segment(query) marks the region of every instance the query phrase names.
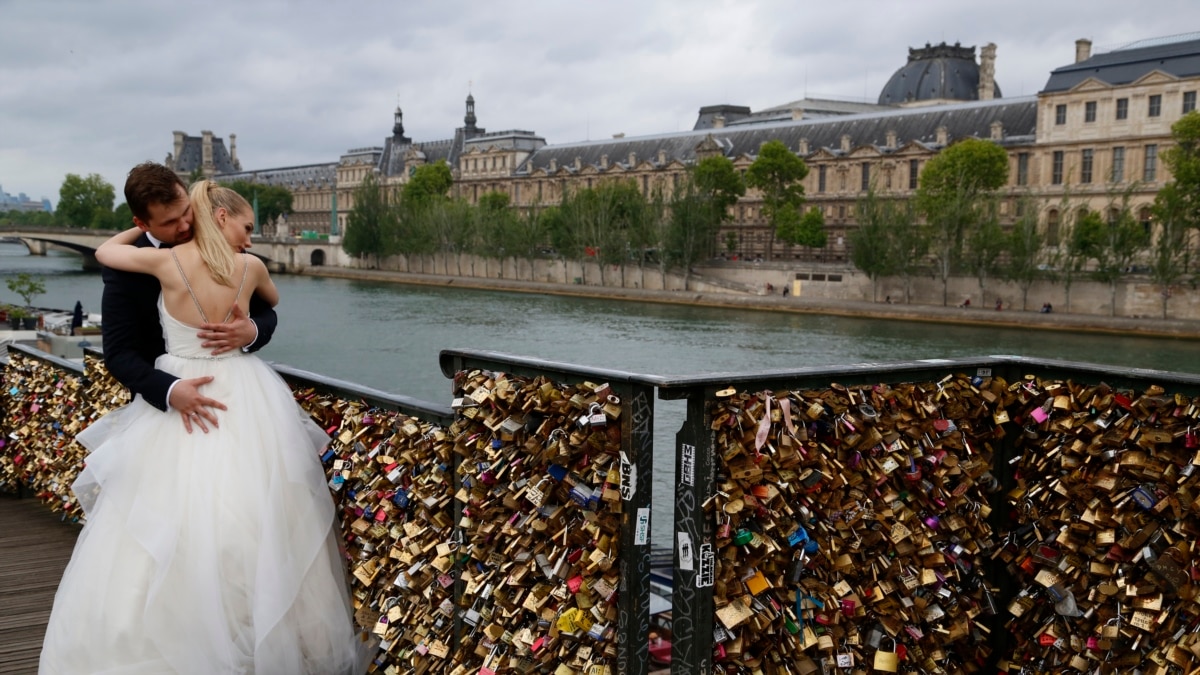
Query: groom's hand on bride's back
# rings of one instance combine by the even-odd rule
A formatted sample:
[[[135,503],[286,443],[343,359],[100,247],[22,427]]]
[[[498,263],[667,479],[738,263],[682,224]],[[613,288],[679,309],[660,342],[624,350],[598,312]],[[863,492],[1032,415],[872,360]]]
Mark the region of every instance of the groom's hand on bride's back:
[[[215,378],[208,376],[188,379],[180,379],[170,391],[170,404],[171,410],[178,412],[182,415],[186,431],[191,434],[194,425],[204,432],[208,433],[209,427],[215,428],[219,427],[214,409],[224,410],[228,409],[223,403],[200,394],[199,388],[211,382]]]
[[[229,323],[204,323],[200,325],[201,330],[197,336],[204,340],[202,346],[206,348],[213,348],[213,356],[237,349],[243,349],[254,343],[258,336],[258,329],[256,325],[239,306],[235,305]]]

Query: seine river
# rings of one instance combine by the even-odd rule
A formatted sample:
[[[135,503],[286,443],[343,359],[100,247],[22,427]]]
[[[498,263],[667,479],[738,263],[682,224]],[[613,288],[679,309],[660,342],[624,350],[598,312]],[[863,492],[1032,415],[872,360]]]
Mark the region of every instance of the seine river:
[[[740,371],[946,357],[1011,354],[1200,373],[1200,341],[1192,341],[959,326],[612,301],[283,275],[275,277],[283,299],[278,307],[279,328],[271,344],[261,352],[263,358],[391,392],[448,404],[449,384],[438,368],[438,352],[444,348],[485,349],[593,366],[660,374],[692,374],[714,371]],[[47,291],[35,304],[70,310],[78,299],[88,311],[99,311],[102,286],[99,274],[81,272],[79,258],[62,252],[34,258],[21,245],[0,243],[0,281],[24,270],[44,277]],[[673,435],[683,418],[682,403],[658,401],[657,406],[654,539],[660,541],[669,531]],[[0,285],[0,304],[20,300]]]

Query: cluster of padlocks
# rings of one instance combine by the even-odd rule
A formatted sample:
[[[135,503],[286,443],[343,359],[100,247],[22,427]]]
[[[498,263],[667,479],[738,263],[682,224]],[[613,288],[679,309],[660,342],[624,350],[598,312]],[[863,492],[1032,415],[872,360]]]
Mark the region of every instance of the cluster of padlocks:
[[[334,439],[323,460],[342,511],[359,625],[370,629],[382,641],[374,672],[406,673],[530,672],[550,667],[563,674],[607,675],[616,652],[616,593],[618,586],[621,433],[619,400],[605,384],[572,386],[477,371],[456,377],[455,421],[447,429],[407,416],[301,389],[295,397]]]
[[[779,673],[897,671],[901,663],[925,672],[953,672],[952,662],[985,662],[991,642],[988,627],[977,618],[996,613],[994,591],[978,565],[994,545],[988,495],[997,485],[990,472],[997,429],[993,413],[996,382],[959,376],[928,384],[884,385],[775,393],[721,390],[709,410],[716,454],[716,492],[706,507],[713,521],[718,556],[714,587],[716,664]]]
[[[995,553],[1019,584],[1009,606],[1008,628],[1017,643],[1011,661],[1045,672],[1060,672],[1069,668],[1083,672],[1189,673],[1200,664],[1200,557],[1195,549],[1200,530],[1200,444],[1200,412],[1195,401],[1155,386],[1141,393],[1073,383],[1027,378],[1008,393],[1008,413],[1021,422],[1020,454],[1013,467],[1016,484],[1008,493],[1013,515],[1010,529]]]
[[[720,390],[706,407],[716,464],[713,496],[703,506],[716,555],[712,576],[714,664],[727,672],[777,674],[900,672],[949,674],[983,672],[989,663],[1008,673],[1188,673],[1200,666],[1200,479],[1200,411],[1196,400],[1153,386],[1141,391],[1051,379],[950,375],[938,381],[775,391]],[[341,519],[358,624],[381,640],[372,672],[467,675],[506,672],[606,675],[616,668],[624,493],[633,489],[621,429],[629,410],[607,384],[561,382],[475,370],[456,374],[452,415],[437,422],[305,387],[295,391],[297,401],[334,439],[322,457]],[[70,518],[79,517],[69,486],[86,457],[73,436],[100,415],[129,401],[127,392],[90,355],[84,377],[53,363],[12,352],[5,373],[0,485],[21,484]]]
[[[66,518],[76,520],[82,516],[70,485],[82,468],[85,451],[75,440],[75,435],[108,410],[98,409],[92,402],[106,400],[105,392],[98,382],[89,383],[80,375],[48,362],[13,352],[5,369],[4,434],[0,434],[0,485],[29,490]]]
[[[456,610],[454,599],[457,559],[451,498],[454,482],[451,464],[452,443],[443,428],[417,418],[302,388],[294,391],[297,400],[333,439],[322,458],[329,478],[329,487],[339,505],[351,575],[356,623],[380,640],[380,651],[374,663],[377,672],[445,672],[450,654]]]
[[[607,384],[566,385],[543,378],[523,378],[481,371],[461,372],[455,378],[457,420],[451,428],[462,483],[454,498],[461,508],[464,628],[461,650],[463,672],[547,672],[607,675],[616,656],[617,594],[619,584],[621,489],[621,402]]]

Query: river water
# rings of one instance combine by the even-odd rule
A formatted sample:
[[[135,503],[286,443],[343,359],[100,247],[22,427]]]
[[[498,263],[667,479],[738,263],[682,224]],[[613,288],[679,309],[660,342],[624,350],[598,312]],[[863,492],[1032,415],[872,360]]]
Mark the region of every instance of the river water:
[[[485,349],[591,366],[668,375],[694,374],[715,371],[743,371],[929,358],[1010,354],[1200,373],[1200,341],[1195,341],[960,326],[641,303],[284,275],[275,277],[282,297],[278,310],[279,328],[271,344],[260,353],[266,359],[392,392],[448,404],[450,389],[438,366],[438,351],[445,348]],[[99,311],[102,286],[99,273],[82,273],[78,256],[54,252],[44,257],[28,256],[24,246],[0,243],[0,281],[24,270],[44,277],[47,290],[34,304],[70,310],[78,299],[88,311]],[[654,541],[669,537],[673,460],[673,435],[684,417],[682,403],[657,401]],[[0,304],[20,301],[0,285]]]

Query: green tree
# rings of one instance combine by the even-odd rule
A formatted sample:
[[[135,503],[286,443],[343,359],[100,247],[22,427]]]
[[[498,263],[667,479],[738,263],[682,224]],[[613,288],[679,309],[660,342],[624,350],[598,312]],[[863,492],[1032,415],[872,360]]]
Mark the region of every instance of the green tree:
[[[999,270],[1001,256],[1005,251],[1006,237],[999,223],[997,203],[994,197],[982,197],[976,208],[977,214],[976,221],[967,236],[964,260],[966,267],[973,272],[978,282],[980,293],[980,302],[986,307],[986,283],[989,277]]]
[[[123,202],[116,206],[113,212],[112,219],[112,229],[122,230],[131,227],[133,216],[130,208],[127,203]]]
[[[510,208],[510,196],[506,193],[495,191],[483,194],[479,198],[475,214],[476,228],[478,232],[476,239],[478,252],[485,258],[494,258],[502,262],[508,258],[513,258],[516,266],[516,258],[524,253],[521,249],[513,248],[511,238],[518,215]],[[503,276],[503,264],[501,264],[499,276]]]
[[[917,214],[914,204],[909,200],[893,203],[891,217],[894,225],[890,233],[890,246],[896,274],[900,275],[904,284],[904,301],[907,305],[911,300],[911,293],[912,280],[916,275],[925,273],[927,269],[925,261],[929,246],[926,236],[926,230],[917,224]]]
[[[1149,244],[1149,236],[1144,227],[1134,216],[1130,204],[1133,189],[1133,185],[1119,196],[1111,198],[1108,209],[1111,215],[1106,223],[1097,212],[1090,211],[1080,215],[1073,238],[1081,254],[1094,261],[1096,265],[1090,275],[1096,280],[1108,284],[1110,291],[1110,315],[1115,316],[1116,286],[1132,262]]]
[[[866,274],[872,283],[872,301],[877,301],[877,287],[880,278],[893,275],[896,271],[896,258],[893,245],[892,233],[896,225],[896,206],[894,201],[881,199],[872,185],[865,196],[856,202],[855,213],[859,227],[850,234],[851,261],[858,269]]]
[[[290,215],[293,211],[293,194],[286,188],[281,186],[262,184],[246,180],[229,181],[220,183],[232,189],[253,205],[257,199],[259,224],[274,220],[282,215]]]
[[[346,231],[342,239],[342,247],[349,255],[362,259],[372,255],[377,259],[392,253],[391,238],[396,228],[396,212],[393,207],[390,190],[380,184],[374,173],[369,173],[355,189],[353,195],[353,207],[348,215]]]
[[[1164,163],[1171,172],[1172,180],[1163,189],[1171,188],[1172,192],[1166,197],[1172,201],[1168,208],[1175,223],[1186,228],[1200,228],[1200,111],[1191,111],[1182,117],[1172,125],[1172,138],[1174,145],[1164,151],[1162,155]]]
[[[107,223],[112,212],[115,198],[114,188],[98,174],[93,173],[84,178],[74,174],[67,174],[60,188],[57,214],[62,222],[70,226],[79,227],[92,227],[99,223]]]
[[[994,193],[1007,182],[1008,164],[1007,153],[994,142],[977,139],[966,139],[948,147],[926,163],[921,173],[916,199],[919,210],[925,216],[931,249],[943,287],[943,305],[948,305],[948,279],[961,265],[966,235],[988,215],[983,198]]]
[[[432,198],[447,198],[449,192],[453,185],[453,178],[450,168],[444,160],[439,160],[433,164],[424,164],[415,168],[403,189],[403,199],[405,203],[414,206]]]
[[[704,158],[693,167],[688,178],[680,188],[676,190],[669,206],[671,217],[664,248],[669,264],[683,268],[685,291],[689,284],[693,265],[699,261],[711,257],[716,243],[716,235],[722,223],[730,218],[729,210],[745,192],[745,185],[730,159],[717,155]]]
[[[1162,300],[1162,318],[1167,319],[1168,305],[1174,287],[1186,274],[1191,260],[1191,252],[1189,247],[1190,229],[1187,224],[1188,214],[1193,196],[1188,190],[1183,190],[1177,180],[1164,186],[1157,196],[1154,211],[1158,227],[1151,245],[1150,278],[1159,289]]]
[[[775,237],[788,243],[822,248],[825,244],[824,228],[814,228],[815,221],[803,218],[800,210],[804,202],[804,191],[801,181],[809,174],[805,162],[778,139],[761,144],[757,158],[746,171],[746,185],[761,192],[763,202],[762,212],[772,226]]]
[[[1039,229],[1037,204],[1030,196],[1024,195],[1018,199],[1016,206],[1017,217],[1006,238],[1005,247],[1008,258],[999,271],[1002,277],[1016,284],[1022,291],[1022,311],[1028,309],[1028,292],[1033,282],[1040,276],[1044,250],[1045,236]]]
[[[22,272],[6,280],[6,285],[9,291],[21,297],[26,307],[31,306],[34,298],[46,292],[45,286],[43,281],[40,277],[36,277],[26,272]]]

